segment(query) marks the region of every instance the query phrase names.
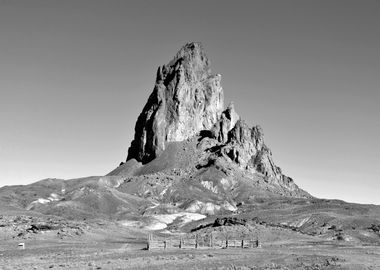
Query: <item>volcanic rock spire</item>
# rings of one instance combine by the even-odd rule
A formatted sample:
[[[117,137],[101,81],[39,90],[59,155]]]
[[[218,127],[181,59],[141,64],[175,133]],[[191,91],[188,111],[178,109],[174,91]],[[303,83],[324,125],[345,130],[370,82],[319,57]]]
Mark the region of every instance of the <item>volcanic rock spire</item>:
[[[166,142],[181,141],[194,136],[202,130],[210,130],[220,118],[223,108],[223,91],[220,83],[221,75],[211,75],[210,65],[209,61],[200,43],[188,43],[183,47],[169,63],[158,68],[154,89],[142,111],[137,121],[135,128],[135,136],[128,151],[128,155],[127,160],[134,159],[142,163],[146,163],[152,160],[160,154],[165,148]]]
[[[274,164],[271,151],[264,142],[263,131],[259,125],[249,126],[236,112],[233,102],[224,109],[223,91],[220,83],[221,75],[212,75],[209,61],[200,43],[188,43],[180,49],[172,61],[158,68],[154,88],[136,123],[135,130],[135,135],[128,152],[127,162],[112,171],[109,175],[144,175],[160,172],[176,179],[176,184],[181,186],[180,181],[185,181],[187,186],[192,181],[197,185],[205,185],[204,181],[212,181],[215,185],[219,185],[221,192],[227,196],[226,200],[231,203],[232,190],[225,185],[229,181],[235,185],[244,185],[244,181],[240,182],[236,179],[249,179],[248,183],[256,187],[249,192],[263,192],[285,196],[306,197],[311,196],[296,186],[291,178],[284,175],[279,167]],[[186,197],[190,193],[186,186],[181,192],[174,188],[164,196],[168,200],[175,198]]]

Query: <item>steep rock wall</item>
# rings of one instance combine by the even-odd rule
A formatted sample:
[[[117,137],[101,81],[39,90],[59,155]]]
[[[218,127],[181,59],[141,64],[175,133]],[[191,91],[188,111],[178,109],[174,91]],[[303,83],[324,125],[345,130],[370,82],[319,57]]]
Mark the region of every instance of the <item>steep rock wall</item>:
[[[220,84],[221,76],[211,74],[209,61],[200,43],[188,43],[179,51],[172,61],[167,64],[158,68],[154,89],[138,119],[135,128],[135,135],[128,152],[127,160],[132,159],[145,163],[149,162],[159,155],[165,148],[165,142],[182,141],[194,136],[202,130],[208,130],[217,122],[223,109],[223,91]]]

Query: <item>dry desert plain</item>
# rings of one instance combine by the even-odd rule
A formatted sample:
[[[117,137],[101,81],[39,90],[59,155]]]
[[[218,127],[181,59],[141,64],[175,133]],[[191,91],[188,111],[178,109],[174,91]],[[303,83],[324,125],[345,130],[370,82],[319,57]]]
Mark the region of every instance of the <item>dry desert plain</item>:
[[[80,233],[76,233],[67,229],[65,237],[57,237],[57,231],[53,230],[27,234],[22,237],[9,237],[5,230],[2,230],[0,248],[0,269],[8,270],[13,269],[287,269],[291,270],[302,269],[380,269],[380,246],[374,245],[364,245],[347,241],[324,240],[314,236],[306,235],[280,228],[259,228],[262,241],[262,248],[223,248],[213,248],[183,249],[175,248],[152,250],[146,250],[146,232],[123,227],[112,223],[96,222],[81,225],[85,229]],[[26,243],[24,251],[17,247],[20,242]]]

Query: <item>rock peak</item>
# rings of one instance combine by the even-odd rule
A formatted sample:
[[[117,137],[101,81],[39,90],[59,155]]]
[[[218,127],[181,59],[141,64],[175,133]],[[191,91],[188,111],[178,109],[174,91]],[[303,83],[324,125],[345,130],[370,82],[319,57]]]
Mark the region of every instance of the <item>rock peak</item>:
[[[187,181],[183,187],[196,183],[197,191],[202,184],[207,190],[211,185],[213,192],[230,202],[234,185],[242,185],[256,195],[257,190],[261,190],[258,194],[274,194],[286,196],[305,197],[311,196],[297,187],[291,178],[283,174],[281,169],[274,163],[271,151],[264,142],[264,135],[260,125],[250,126],[238,115],[232,102],[224,109],[223,90],[220,83],[221,75],[212,75],[209,61],[200,43],[191,42],[183,46],[168,64],[159,66],[155,83],[153,90],[136,123],[135,130],[135,135],[128,152],[127,162],[110,173],[110,175],[121,175],[161,173],[183,180],[192,179],[196,182]],[[180,193],[165,191],[165,200],[178,199],[178,194],[185,197],[189,194],[193,194],[191,187]],[[236,183],[228,188],[225,183]],[[248,179],[253,181],[247,182],[238,179]],[[189,200],[193,201],[193,195],[190,195]],[[204,198],[208,204],[209,197]],[[187,201],[184,205],[191,204]]]
[[[201,56],[206,60],[208,61],[208,59],[203,48],[203,47],[202,43],[198,42],[188,42],[190,43],[186,43],[177,53],[173,60],[175,61],[181,58],[189,58],[197,56]]]
[[[221,76],[211,74],[210,64],[201,44],[201,43],[192,42],[187,44],[180,49],[172,61],[165,65],[158,67],[156,81],[153,91],[148,100],[136,123],[135,130],[135,136],[128,151],[128,155],[127,160],[132,159],[145,163],[149,162],[159,155],[165,148],[167,142],[178,141],[182,141],[194,136],[202,130],[210,130],[218,120],[222,112],[224,100],[222,88],[220,84]]]
[[[162,67],[163,69],[174,68],[181,66],[185,70],[185,74],[188,79],[194,81],[201,81],[212,75],[211,74],[210,62],[205,52],[201,43],[199,42],[191,42],[186,44],[179,50],[174,58],[167,65]]]

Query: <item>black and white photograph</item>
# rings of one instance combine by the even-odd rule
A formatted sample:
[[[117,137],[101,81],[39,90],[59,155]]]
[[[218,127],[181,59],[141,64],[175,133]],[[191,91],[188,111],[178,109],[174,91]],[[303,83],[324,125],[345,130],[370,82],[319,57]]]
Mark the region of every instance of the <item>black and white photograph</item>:
[[[0,0],[0,270],[51,269],[238,270],[380,270],[380,0],[47,0]]]

